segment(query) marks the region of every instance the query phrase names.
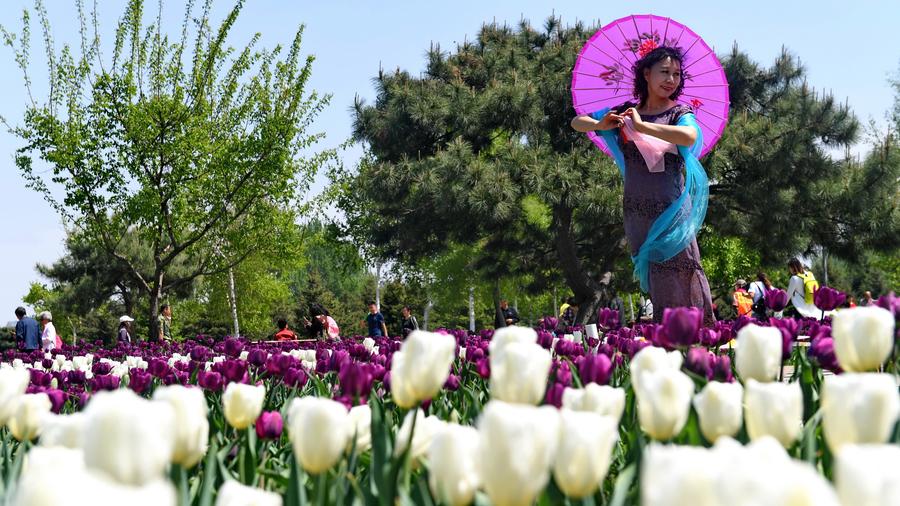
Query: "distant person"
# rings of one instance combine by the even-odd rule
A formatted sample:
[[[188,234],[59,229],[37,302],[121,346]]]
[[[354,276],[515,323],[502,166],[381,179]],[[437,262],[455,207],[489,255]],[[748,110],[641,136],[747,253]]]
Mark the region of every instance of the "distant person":
[[[366,317],[365,324],[367,325],[369,337],[388,337],[387,329],[383,315],[379,311],[378,307],[374,301],[369,301],[368,306],[369,312]]]
[[[579,304],[571,297],[568,302],[569,302],[559,321],[559,326],[564,332],[567,327],[571,327],[575,325],[576,318],[579,308]]]
[[[329,312],[324,306],[317,302],[313,302],[309,304],[308,309],[309,316],[304,318],[304,328],[306,335],[310,338],[318,339],[323,337],[326,329],[320,316],[330,316]]]
[[[281,319],[277,320],[277,326],[279,330],[273,335],[274,340],[281,341],[291,341],[299,339],[296,333],[288,327],[286,319]]]
[[[41,335],[41,342],[43,351],[47,352],[62,346],[61,340],[58,335],[52,322],[52,314],[48,311],[44,311],[39,315],[39,319],[43,328]]]
[[[763,271],[758,272],[756,281],[752,282],[748,289],[749,293],[752,298],[752,312],[754,317],[758,319],[762,319],[766,317],[765,291],[770,290],[774,288],[768,277]]]
[[[650,297],[644,298],[642,295],[640,302],[640,309],[638,315],[637,321],[640,322],[652,321],[654,318],[654,307],[652,301]]]
[[[612,294],[613,296],[608,305],[608,308],[612,309],[617,311],[619,320],[618,322],[620,326],[626,326],[627,322],[626,317],[624,302],[615,290]]]
[[[563,303],[560,307],[559,310],[558,316],[561,320],[563,318],[566,311],[574,301],[574,297],[568,297]]]
[[[131,325],[134,319],[127,315],[125,315],[120,317],[119,321],[119,325],[117,337],[117,342],[120,343],[132,344]]]
[[[412,332],[419,329],[419,326],[416,317],[411,313],[411,309],[408,305],[404,305],[401,310],[401,334],[404,339],[409,336]]]
[[[172,318],[172,310],[170,304],[163,304],[160,309],[160,313],[157,320],[158,326],[158,333],[157,338],[161,341],[170,341],[172,338],[171,328]]]
[[[859,303],[860,306],[869,306],[874,304],[875,302],[872,295],[871,291],[865,291],[863,296],[860,302]]]
[[[506,325],[508,326],[515,325],[521,320],[515,308],[510,307],[507,300],[501,300],[500,306],[502,315]]]
[[[15,311],[17,322],[15,328],[15,332],[17,344],[22,347],[25,351],[34,351],[41,347],[41,331],[37,322],[33,318],[26,316],[26,310],[22,307],[18,307]]]
[[[340,340],[340,330],[335,320],[328,314],[320,314],[317,318],[323,330],[322,333],[323,337],[326,337],[331,340]]]
[[[796,256],[788,261],[788,268],[791,275],[789,282],[787,291],[788,299],[800,316],[807,317],[820,318],[822,314],[821,310],[814,305],[814,291],[820,287],[812,272],[805,268]]]
[[[736,280],[732,294],[732,304],[737,315],[740,316],[748,315],[752,310],[753,300],[752,298],[746,289],[746,281],[743,279]]]

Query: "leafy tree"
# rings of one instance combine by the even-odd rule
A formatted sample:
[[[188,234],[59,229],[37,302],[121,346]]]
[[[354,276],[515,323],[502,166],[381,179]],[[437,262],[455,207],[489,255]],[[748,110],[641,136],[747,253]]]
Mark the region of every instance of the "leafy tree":
[[[279,234],[272,213],[291,211],[316,171],[332,152],[322,152],[300,159],[299,150],[310,148],[321,136],[306,133],[310,122],[329,100],[305,89],[314,58],[301,56],[301,28],[288,48],[256,49],[260,34],[238,51],[225,43],[244,2],[238,1],[217,29],[210,25],[208,0],[197,14],[189,1],[180,33],[172,39],[161,27],[162,1],[154,23],[144,26],[144,1],[130,0],[116,29],[111,59],[102,58],[98,26],[88,27],[88,14],[79,1],[77,13],[82,25],[80,50],[67,46],[56,52],[44,4],[38,0],[35,5],[45,41],[50,87],[46,100],[27,102],[23,123],[10,129],[25,144],[17,151],[16,164],[30,187],[42,193],[59,212],[76,223],[88,237],[119,262],[149,296],[150,335],[155,335],[155,315],[165,294],[191,284],[196,278],[224,273],[261,250],[277,251],[279,244],[265,239]],[[21,37],[2,29],[5,43],[13,49],[30,95],[30,15],[26,10]],[[123,241],[133,230],[151,251],[148,272],[123,250]],[[173,266],[185,257],[191,258],[194,268],[181,276],[173,275]],[[36,159],[49,164],[49,175],[35,168]],[[57,185],[64,195],[60,200],[54,197],[50,185]]]

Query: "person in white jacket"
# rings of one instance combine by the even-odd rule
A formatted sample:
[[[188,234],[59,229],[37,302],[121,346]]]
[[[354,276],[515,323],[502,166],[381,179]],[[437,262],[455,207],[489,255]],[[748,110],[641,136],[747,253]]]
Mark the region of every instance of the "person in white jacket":
[[[39,316],[43,329],[41,337],[42,344],[42,348],[45,352],[52,350],[56,347],[57,335],[55,328],[52,322],[52,314],[48,311],[43,311]]]
[[[790,302],[801,316],[806,317],[818,318],[822,317],[822,311],[811,301],[806,301],[806,292],[805,283],[809,280],[815,287],[819,287],[812,273],[812,272],[805,268],[797,258],[792,258],[788,263],[789,270],[791,274],[787,290],[788,298]]]

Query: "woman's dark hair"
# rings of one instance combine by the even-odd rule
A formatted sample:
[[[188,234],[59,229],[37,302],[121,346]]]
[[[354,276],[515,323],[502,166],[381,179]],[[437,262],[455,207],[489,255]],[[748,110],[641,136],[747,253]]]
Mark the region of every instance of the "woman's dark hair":
[[[118,328],[120,329],[126,326],[130,322],[124,321],[123,321],[119,323],[119,327]]]
[[[683,69],[683,57],[679,48],[667,46],[661,46],[652,50],[636,62],[633,67],[634,81],[634,95],[638,100],[638,106],[645,105],[649,95],[648,83],[644,75],[644,70],[652,68],[655,64],[668,58],[678,62],[681,69]],[[684,88],[685,72],[681,70],[681,77],[675,91],[668,97],[672,100],[677,99],[681,94]]]
[[[789,268],[792,268],[799,273],[801,273],[805,271],[802,264],[799,260],[798,258],[794,257],[789,260],[788,265]]]
[[[772,287],[772,284],[768,277],[764,272],[761,271],[757,273],[757,280],[763,283],[766,288],[769,289]]]

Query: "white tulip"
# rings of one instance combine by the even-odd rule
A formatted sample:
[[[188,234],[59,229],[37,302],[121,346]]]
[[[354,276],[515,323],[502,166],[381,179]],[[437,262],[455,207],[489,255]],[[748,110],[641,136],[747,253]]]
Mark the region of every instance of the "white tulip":
[[[741,379],[745,384],[750,378],[760,382],[767,382],[776,380],[779,374],[782,362],[782,335],[779,329],[774,327],[765,327],[749,324],[741,329],[737,335],[737,347],[735,351],[735,367]]]
[[[366,349],[366,350],[370,352],[374,349],[375,345],[376,344],[374,339],[370,337],[367,337],[363,339],[362,343]]]
[[[80,412],[66,415],[47,414],[41,421],[41,433],[39,444],[45,447],[64,447],[74,449],[79,449],[83,446],[86,418],[84,413]]]
[[[315,397],[300,397],[293,400],[287,413],[288,432],[297,462],[310,474],[319,474],[333,467],[340,459],[353,433],[353,423],[344,405],[331,399]]]
[[[853,372],[863,372],[877,369],[889,356],[894,343],[895,320],[891,312],[878,306],[864,306],[838,311],[832,318],[832,333],[834,340],[834,348],[837,359],[842,369]]]
[[[171,461],[186,468],[190,468],[197,464],[207,452],[209,435],[208,409],[204,393],[201,389],[186,387],[179,385],[157,387],[153,395],[153,400],[167,403],[173,408],[175,415],[175,445]]]
[[[894,376],[889,374],[869,373],[846,373],[825,377],[821,400],[821,407],[823,411],[823,430],[830,449],[835,453],[843,444],[885,443],[889,438],[900,415],[900,398]]]
[[[638,416],[641,427],[651,438],[658,440],[669,440],[679,433],[687,422],[690,412],[691,401],[694,391],[694,383],[687,375],[678,370],[668,369],[661,369],[657,371],[642,371],[638,380],[634,384],[637,402]]]
[[[11,367],[0,369],[0,425],[5,425],[11,413],[11,409],[13,406],[13,399],[24,394],[30,382],[30,374],[27,369]]]
[[[639,351],[632,359],[629,366],[633,386],[636,391],[642,388],[642,381],[645,374],[650,373],[654,373],[665,370],[680,371],[683,360],[683,356],[677,351],[668,352],[660,347],[648,346]]]
[[[493,335],[489,347],[489,354],[492,359],[501,355],[508,344],[515,343],[537,343],[537,335],[536,331],[530,328],[517,326],[508,326],[496,330]]]
[[[41,423],[43,417],[50,413],[52,405],[48,395],[43,393],[25,394],[16,397],[9,401],[11,404],[10,415],[6,423],[12,435],[19,441],[32,440],[40,435]]]
[[[567,387],[564,391],[562,400],[563,408],[579,411],[589,411],[612,418],[618,423],[621,419],[625,405],[625,389],[603,385],[599,385],[595,383],[589,383],[580,389],[576,389]]]
[[[85,462],[89,468],[102,472],[120,483],[130,485],[144,485],[161,478],[172,457],[175,441],[175,414],[169,404],[145,400],[126,388],[109,392],[99,392],[94,395],[84,411],[86,417],[84,437]]]
[[[452,506],[463,506],[471,503],[480,484],[480,476],[478,472],[478,431],[471,427],[445,423],[432,438],[427,455],[429,463],[429,482],[432,492],[440,503]]]
[[[720,506],[716,497],[716,484],[720,470],[717,465],[716,455],[709,450],[701,447],[666,445],[651,443],[645,450],[644,458],[640,467],[641,479],[641,505],[646,506]]]
[[[701,432],[708,441],[715,442],[719,437],[726,436],[732,437],[736,435],[742,426],[743,416],[743,388],[740,383],[709,382],[693,400],[694,407],[698,415]]]
[[[559,440],[559,414],[557,409],[551,406],[538,407],[506,403],[492,399],[485,407],[478,422],[480,462],[483,487],[493,506],[503,506],[530,505],[548,483],[550,470],[555,458]]]
[[[364,453],[370,449],[372,444],[371,433],[371,409],[369,405],[364,404],[352,407],[348,413],[351,420],[351,431],[355,432],[355,452],[358,454]],[[353,437],[351,437],[347,446],[347,452],[349,452],[353,443]]]
[[[423,401],[431,398],[438,394],[450,374],[450,367],[454,359],[456,341],[454,337],[449,335],[416,330],[412,332],[402,344],[400,350],[393,355],[391,373],[391,391],[395,404],[402,408],[410,408]]]
[[[257,386],[233,382],[228,384],[222,397],[225,418],[230,425],[239,430],[245,429],[255,422],[262,410],[265,398],[265,387],[261,385]]]
[[[844,445],[837,456],[834,470],[837,492],[844,505],[865,506],[896,506],[900,503],[900,447],[892,443],[883,445]]]
[[[215,506],[282,506],[282,497],[275,493],[244,485],[234,480],[229,479],[222,485],[217,494]]]
[[[610,466],[612,450],[618,438],[618,420],[586,411],[582,412],[563,409],[560,413],[561,428],[560,433],[560,440],[553,469],[553,476],[563,493],[572,498],[582,498],[593,494],[606,476]]]
[[[415,411],[411,411],[407,413],[395,438],[394,455],[399,456],[406,450],[410,442],[410,431],[414,430],[412,437],[412,445],[409,453],[409,457],[411,461],[415,462],[425,455],[435,434],[442,429],[445,423],[437,417],[432,415],[426,417],[420,408]],[[414,412],[416,417],[415,422],[415,428],[412,427]]]
[[[765,436],[773,437],[786,448],[790,447],[799,436],[802,424],[803,404],[802,392],[799,383],[760,383],[752,379],[747,382],[745,392],[745,422],[748,434],[753,441]]]
[[[535,343],[517,342],[510,342],[503,347],[501,353],[490,356],[491,371],[490,382],[490,393],[492,398],[506,402],[536,405],[543,400],[547,382],[547,378],[552,362],[552,358],[550,352]]]

